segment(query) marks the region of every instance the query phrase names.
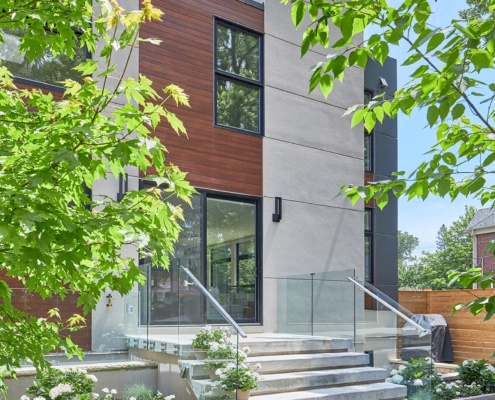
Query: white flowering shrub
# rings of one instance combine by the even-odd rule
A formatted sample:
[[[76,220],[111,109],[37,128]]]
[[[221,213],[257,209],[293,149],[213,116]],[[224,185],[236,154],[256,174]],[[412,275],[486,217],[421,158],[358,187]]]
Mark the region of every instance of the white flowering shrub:
[[[462,381],[458,380],[454,382],[443,382],[439,384],[434,388],[433,393],[433,400],[450,400],[459,398],[479,395],[483,393],[480,386],[475,383],[468,385],[464,384]]]
[[[233,344],[229,342],[225,343],[221,343],[213,342],[207,352],[205,363],[205,368],[209,369],[213,369],[224,368],[229,362],[240,363],[244,361],[251,350],[246,346],[241,349],[239,349]]]
[[[495,367],[486,360],[465,360],[459,366],[456,371],[459,373],[460,380],[465,384],[469,385],[474,383],[480,386],[483,393],[495,393]]]
[[[192,347],[198,349],[205,350],[207,351],[212,343],[219,343],[217,344],[227,343],[229,338],[231,334],[229,329],[226,327],[222,327],[215,329],[208,325],[199,331],[195,337],[192,342]]]
[[[408,399],[416,399],[431,398],[432,387],[433,387],[440,382],[440,375],[435,372],[431,358],[410,359],[406,365],[402,365],[397,369],[393,369],[390,373],[390,377],[386,379],[388,382],[408,386]]]
[[[258,372],[261,368],[261,364],[257,363],[252,370],[248,363],[241,363],[237,367],[235,363],[228,363],[225,367],[217,370],[216,373],[220,378],[220,385],[223,390],[230,391],[237,389],[244,391],[258,388],[257,382],[262,379],[262,375]]]
[[[20,398],[23,400],[32,399],[27,395],[33,395],[32,400],[61,400],[88,399],[93,398],[93,388],[97,379],[94,375],[88,374],[83,369],[73,368],[63,369],[53,368],[42,374],[38,375],[33,384],[26,391],[26,395]]]

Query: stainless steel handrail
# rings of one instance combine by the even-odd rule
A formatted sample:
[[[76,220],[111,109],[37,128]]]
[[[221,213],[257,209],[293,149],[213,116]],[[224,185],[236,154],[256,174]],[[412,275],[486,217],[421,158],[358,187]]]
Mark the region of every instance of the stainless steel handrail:
[[[180,268],[185,272],[198,288],[211,302],[217,310],[234,328],[241,337],[246,338],[247,334],[243,330],[234,320],[228,313],[218,302],[212,295],[201,283],[189,270],[189,269],[182,266]]]
[[[391,311],[405,320],[413,326],[419,331],[423,334],[426,334],[432,331],[426,329],[415,322],[401,312],[397,310],[386,302],[381,299],[376,295],[372,292],[356,281],[350,277],[346,278],[351,281],[363,291],[369,295]]]

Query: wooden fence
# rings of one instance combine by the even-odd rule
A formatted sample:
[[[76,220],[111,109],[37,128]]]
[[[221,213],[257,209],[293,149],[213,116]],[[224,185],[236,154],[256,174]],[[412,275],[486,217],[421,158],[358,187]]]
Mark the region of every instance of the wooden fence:
[[[455,362],[460,362],[466,359],[487,359],[494,363],[495,357],[491,357],[495,351],[495,316],[488,321],[484,321],[485,315],[482,313],[475,317],[470,312],[463,309],[453,314],[451,310],[454,305],[458,303],[466,303],[473,300],[477,297],[487,297],[495,295],[495,289],[482,290],[478,289],[471,290],[420,291],[399,291],[399,303],[414,313],[431,314],[439,314],[443,315],[449,324],[454,352]]]

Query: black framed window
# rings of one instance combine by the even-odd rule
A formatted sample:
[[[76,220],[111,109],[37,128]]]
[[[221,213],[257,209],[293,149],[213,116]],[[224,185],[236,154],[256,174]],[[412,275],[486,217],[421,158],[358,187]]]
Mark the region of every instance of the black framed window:
[[[364,128],[364,170],[368,172],[373,172],[373,132],[368,132]],[[374,93],[365,91],[364,94],[364,104],[368,104],[371,100]]]
[[[373,209],[369,208],[365,208],[364,217],[365,215],[364,227],[365,239],[364,244],[365,248],[364,255],[364,277],[367,282],[373,282]]]
[[[263,43],[261,34],[216,19],[215,24],[215,125],[251,133],[262,134],[263,118]]]
[[[69,79],[82,83],[83,77],[80,72],[74,70],[73,68],[88,58],[89,54],[85,47],[75,46],[75,54],[72,59],[64,55],[53,55],[48,49],[44,55],[31,61],[23,54],[19,50],[23,33],[21,29],[8,29],[3,28],[2,32],[4,43],[0,43],[0,59],[18,81],[47,87],[60,88],[61,86],[60,82]]]
[[[187,267],[235,320],[242,323],[258,323],[261,319],[260,304],[261,290],[260,267],[261,259],[260,255],[261,225],[260,201],[256,198],[229,195],[199,190],[198,194],[193,195],[191,207],[174,198],[168,199],[173,205],[182,207],[184,211],[184,220],[181,224],[182,228],[170,259],[170,267],[168,271],[155,266],[149,266],[144,259],[141,263],[147,265],[145,272],[148,277],[147,286],[140,287],[141,307],[141,324],[160,325],[194,324],[213,323],[224,323],[224,319],[217,311],[193,285],[184,289],[184,283],[178,271],[179,266]]]

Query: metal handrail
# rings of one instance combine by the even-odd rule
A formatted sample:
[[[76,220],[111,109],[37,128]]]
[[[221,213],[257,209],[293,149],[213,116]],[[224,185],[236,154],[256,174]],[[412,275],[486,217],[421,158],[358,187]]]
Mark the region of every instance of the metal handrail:
[[[369,295],[391,311],[405,320],[413,326],[419,331],[424,334],[431,332],[427,329],[426,329],[415,322],[401,312],[397,310],[386,302],[384,301],[372,292],[356,281],[353,278],[349,277],[347,279],[351,281],[363,291]]]
[[[217,310],[234,328],[241,337],[246,338],[247,334],[243,330],[234,320],[228,313],[218,302],[212,295],[193,274],[189,270],[189,269],[182,266],[180,267],[189,277],[203,294],[210,300],[213,305]]]

